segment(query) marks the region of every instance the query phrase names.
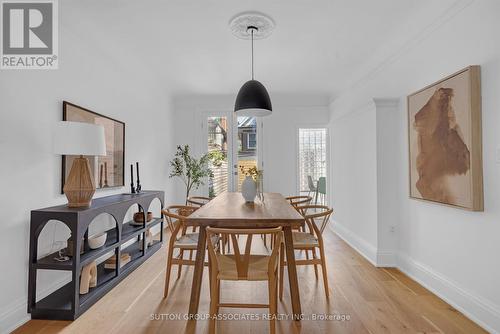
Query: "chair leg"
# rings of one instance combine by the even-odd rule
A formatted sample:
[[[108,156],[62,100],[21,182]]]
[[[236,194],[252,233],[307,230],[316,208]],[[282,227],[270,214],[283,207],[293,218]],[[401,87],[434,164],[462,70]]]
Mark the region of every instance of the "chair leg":
[[[321,264],[322,270],[323,278],[325,290],[325,294],[327,299],[329,299],[329,290],[327,274],[326,262],[324,252],[322,245],[319,247],[320,249]]]
[[[179,259],[181,260],[178,264],[178,270],[177,279],[179,279],[181,275],[182,266],[182,262],[183,258],[184,250],[181,249],[179,255]]]
[[[213,334],[214,332],[215,334],[216,321],[215,317],[216,318],[218,306],[218,292],[217,290],[218,280],[216,277],[212,276],[211,283],[211,290],[210,311],[210,315],[211,317],[209,321],[209,333]],[[213,276],[213,271],[212,274]]]
[[[173,247],[169,247],[168,253],[167,256],[167,263],[165,280],[164,295],[164,299],[167,298],[168,294],[169,287],[169,283],[171,271],[173,254]]]
[[[316,264],[314,264],[314,268],[316,281],[318,278],[318,267],[317,269],[318,265]],[[317,259],[316,248],[312,248],[312,255],[314,260],[316,260]]]
[[[262,236],[264,245],[267,249],[267,235],[265,234],[260,235]]]
[[[276,320],[275,320],[277,312],[276,297],[276,277],[273,276],[275,275],[270,275],[268,283],[269,299],[269,305],[271,318],[270,321],[270,332],[271,334],[275,334],[276,332]]]
[[[283,298],[283,287],[284,277],[283,279],[284,273],[285,262],[284,258],[285,254],[284,253],[284,246],[283,242],[280,246],[280,263],[279,282],[279,299],[282,300]]]

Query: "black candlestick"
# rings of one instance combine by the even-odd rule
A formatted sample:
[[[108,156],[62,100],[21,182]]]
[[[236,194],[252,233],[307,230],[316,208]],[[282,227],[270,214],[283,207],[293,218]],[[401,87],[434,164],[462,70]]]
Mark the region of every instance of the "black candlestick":
[[[141,191],[141,187],[139,173],[139,164],[140,163],[136,162],[136,166],[137,180],[137,185],[136,189],[137,193],[140,193]]]
[[[136,191],[134,187],[134,183],[133,168],[133,164],[130,165],[131,177],[131,193],[136,193]]]

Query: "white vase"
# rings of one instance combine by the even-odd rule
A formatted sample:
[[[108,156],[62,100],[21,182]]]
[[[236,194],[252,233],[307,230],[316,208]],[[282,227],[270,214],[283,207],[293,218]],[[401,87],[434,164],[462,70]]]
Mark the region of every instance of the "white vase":
[[[246,176],[243,182],[242,183],[241,189],[242,195],[244,198],[246,202],[254,202],[257,192],[257,187],[256,183],[251,176]]]

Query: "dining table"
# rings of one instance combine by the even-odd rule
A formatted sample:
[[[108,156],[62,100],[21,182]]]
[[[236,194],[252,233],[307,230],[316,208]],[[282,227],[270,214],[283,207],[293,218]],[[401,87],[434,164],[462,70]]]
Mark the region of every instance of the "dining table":
[[[237,192],[224,192],[191,214],[186,220],[186,225],[199,227],[199,232],[189,308],[189,319],[195,319],[198,311],[204,267],[206,246],[206,227],[236,228],[265,228],[282,227],[284,235],[285,249],[291,300],[293,319],[299,321],[302,315],[301,309],[299,289],[293,244],[292,229],[301,226],[304,220],[303,216],[279,193],[265,193],[253,202],[246,202],[241,193]]]

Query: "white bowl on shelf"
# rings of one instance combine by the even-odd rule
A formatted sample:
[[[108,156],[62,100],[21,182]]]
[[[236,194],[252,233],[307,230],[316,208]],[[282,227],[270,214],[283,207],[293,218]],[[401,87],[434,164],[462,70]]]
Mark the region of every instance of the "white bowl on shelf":
[[[107,237],[107,232],[103,232],[89,237],[88,240],[89,247],[92,249],[96,249],[101,247],[105,244]]]

